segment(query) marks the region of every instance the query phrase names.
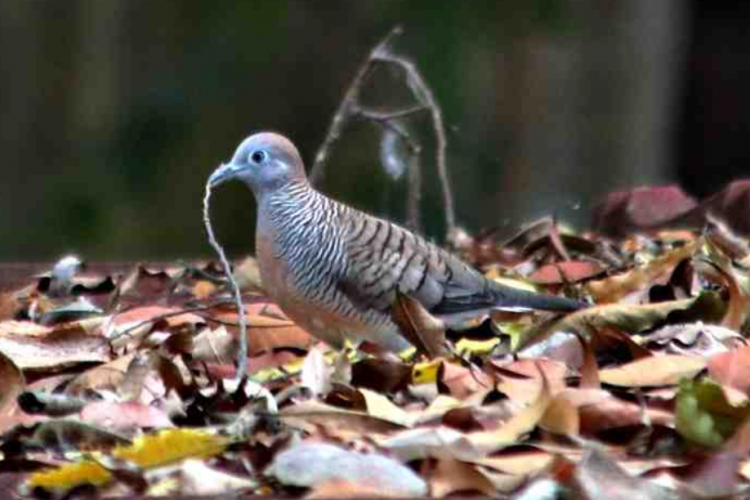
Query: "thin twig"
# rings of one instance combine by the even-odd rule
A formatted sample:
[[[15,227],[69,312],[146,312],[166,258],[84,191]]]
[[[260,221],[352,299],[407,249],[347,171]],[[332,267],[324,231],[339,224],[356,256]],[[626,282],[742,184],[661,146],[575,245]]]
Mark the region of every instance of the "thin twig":
[[[220,259],[225,274],[231,286],[234,296],[238,311],[239,319],[239,351],[237,354],[237,367],[236,378],[241,381],[245,376],[247,372],[247,358],[248,348],[246,311],[243,303],[240,289],[232,273],[231,267],[227,259],[222,247],[218,242],[215,237],[210,219],[209,210],[209,201],[211,193],[211,185],[209,181],[206,184],[206,190],[203,202],[203,217],[204,223],[210,244],[215,250]]]
[[[365,62],[359,69],[355,77],[346,92],[335,114],[323,143],[319,149],[309,176],[311,182],[315,187],[322,181],[325,171],[325,165],[332,147],[340,138],[345,126],[348,121],[352,106],[357,102],[359,93],[363,83],[374,67],[373,62],[375,55],[382,51],[391,41],[394,37],[402,33],[402,28],[397,26],[372,50],[370,55]]]
[[[414,230],[421,230],[420,209],[422,190],[422,172],[420,166],[418,154],[412,154],[408,162],[409,187],[407,203],[407,225]]]
[[[413,62],[405,58],[392,54],[383,48],[376,53],[376,60],[389,63],[395,64],[403,68],[406,73],[410,86],[414,91],[415,97],[430,110],[435,135],[437,143],[436,160],[438,175],[442,188],[445,208],[446,228],[447,233],[450,234],[455,226],[455,217],[452,190],[446,164],[446,152],[447,144],[443,119],[441,110],[434,98],[431,90],[426,84],[421,74]]]
[[[184,309],[177,311],[172,311],[153,316],[147,319],[143,320],[120,331],[118,331],[108,340],[113,341],[127,335],[133,331],[137,330],[149,324],[185,314],[191,313],[208,311],[218,306],[231,302],[232,301],[218,301],[211,304]],[[116,315],[112,315],[113,319]]]
[[[367,119],[377,122],[382,122],[395,120],[405,118],[429,110],[429,108],[422,104],[420,104],[412,107],[393,111],[379,111],[357,106],[352,113],[356,116],[361,116]]]
[[[317,186],[324,178],[325,166],[332,147],[341,137],[346,126],[353,119],[364,119],[372,122],[384,129],[395,133],[406,145],[409,150],[409,193],[407,202],[408,224],[416,229],[419,225],[419,210],[422,185],[420,165],[417,158],[421,151],[421,145],[406,131],[398,125],[398,121],[424,111],[429,111],[436,138],[436,166],[444,200],[446,233],[452,234],[455,224],[455,214],[452,190],[446,164],[446,153],[447,143],[442,112],[435,99],[432,92],[414,63],[406,58],[390,53],[389,46],[391,40],[402,32],[401,27],[396,27],[374,48],[361,66],[347,90],[333,118],[327,134],[316,156],[310,175],[311,183]],[[370,74],[377,64],[388,64],[398,66],[405,72],[407,83],[414,97],[420,104],[399,110],[384,112],[373,110],[362,106],[359,101],[360,92]]]

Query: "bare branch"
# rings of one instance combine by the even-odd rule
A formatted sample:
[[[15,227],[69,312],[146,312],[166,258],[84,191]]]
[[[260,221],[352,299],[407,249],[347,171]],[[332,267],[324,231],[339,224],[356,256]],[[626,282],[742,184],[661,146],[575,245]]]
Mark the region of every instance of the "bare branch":
[[[429,110],[427,106],[421,104],[412,107],[394,111],[378,111],[357,106],[352,113],[353,115],[365,118],[377,122],[383,122],[406,118],[419,113]]]
[[[442,189],[445,211],[446,234],[451,234],[455,226],[455,214],[452,190],[446,164],[446,152],[447,142],[445,134],[442,112],[424,79],[412,61],[392,53],[388,48],[393,37],[402,33],[402,28],[396,27],[374,48],[361,66],[347,90],[333,118],[327,134],[316,156],[310,175],[311,183],[318,186],[325,174],[325,166],[332,147],[341,137],[346,126],[352,119],[362,119],[370,121],[382,128],[396,134],[408,147],[410,156],[408,164],[409,172],[409,192],[407,204],[409,225],[415,228],[419,226],[419,210],[422,186],[422,176],[418,159],[422,147],[411,135],[398,124],[398,121],[429,110],[437,142],[436,161],[437,172]],[[396,65],[406,73],[406,81],[412,94],[419,104],[395,111],[377,111],[361,105],[359,99],[361,89],[377,64],[385,64]]]
[[[392,40],[396,36],[400,35],[403,31],[401,27],[397,26],[372,50],[370,55],[360,68],[345,94],[335,114],[323,143],[319,149],[310,173],[310,181],[314,186],[320,183],[324,177],[325,171],[325,165],[332,147],[339,139],[348,120],[352,107],[358,102],[358,98],[362,85],[374,67],[375,56],[385,48]]]
[[[409,183],[407,205],[407,225],[414,230],[421,230],[420,211],[420,206],[422,190],[422,173],[419,162],[419,155],[415,153],[410,156],[408,169],[409,179]]]
[[[446,164],[446,152],[447,144],[443,119],[441,110],[434,98],[431,90],[426,84],[415,64],[409,60],[391,53],[385,50],[380,50],[377,54],[377,60],[398,65],[405,71],[409,85],[412,89],[416,98],[426,107],[430,110],[435,135],[437,143],[436,164],[442,189],[445,209],[446,230],[449,235],[455,226],[455,215],[452,190]]]

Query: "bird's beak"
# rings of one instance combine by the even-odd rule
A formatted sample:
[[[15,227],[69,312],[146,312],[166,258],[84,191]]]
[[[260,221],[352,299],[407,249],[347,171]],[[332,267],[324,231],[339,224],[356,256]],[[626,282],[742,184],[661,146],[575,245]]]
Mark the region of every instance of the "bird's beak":
[[[212,188],[227,181],[233,179],[237,174],[241,168],[231,163],[226,163],[228,164],[223,164],[213,172],[209,179],[209,184]]]

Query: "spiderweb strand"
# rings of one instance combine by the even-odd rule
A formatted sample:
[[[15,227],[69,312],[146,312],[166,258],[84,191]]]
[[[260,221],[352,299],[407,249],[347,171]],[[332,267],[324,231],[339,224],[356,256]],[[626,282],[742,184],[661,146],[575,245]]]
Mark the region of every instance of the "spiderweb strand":
[[[236,380],[242,380],[247,372],[247,355],[248,351],[246,311],[243,303],[239,286],[233,276],[229,262],[227,259],[222,247],[218,242],[215,237],[210,219],[209,210],[209,201],[211,194],[211,188],[210,181],[206,183],[206,189],[203,201],[203,219],[209,242],[216,252],[220,260],[225,274],[231,286],[238,311],[239,319],[239,351],[237,354],[237,363]]]

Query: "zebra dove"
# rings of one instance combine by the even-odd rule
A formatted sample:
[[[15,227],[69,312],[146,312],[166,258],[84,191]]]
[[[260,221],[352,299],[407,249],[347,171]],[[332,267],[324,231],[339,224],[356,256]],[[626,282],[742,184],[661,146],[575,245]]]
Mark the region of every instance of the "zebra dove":
[[[271,299],[275,300],[289,317],[316,337],[338,348],[348,339],[356,343],[366,340],[389,350],[399,350],[410,346],[391,318],[390,311],[397,290],[418,300],[427,310],[450,326],[466,318],[467,314],[477,315],[495,308],[506,309],[573,311],[583,307],[582,303],[565,298],[522,291],[493,282],[447,251],[402,227],[340,203],[315,190],[308,182],[302,160],[295,146],[283,136],[272,133],[259,133],[243,140],[230,162],[219,167],[208,180],[212,188],[230,179],[240,179],[253,191],[258,207],[256,234],[256,249],[262,282]]]

